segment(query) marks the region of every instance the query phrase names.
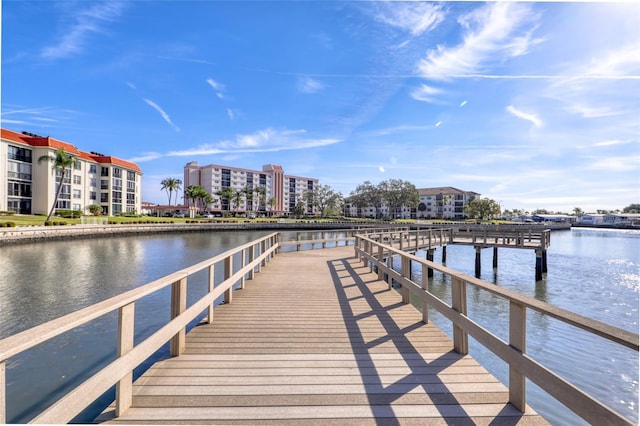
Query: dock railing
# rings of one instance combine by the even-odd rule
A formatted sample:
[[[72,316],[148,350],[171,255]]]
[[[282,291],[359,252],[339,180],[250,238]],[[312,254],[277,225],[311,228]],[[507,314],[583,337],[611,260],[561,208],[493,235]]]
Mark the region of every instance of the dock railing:
[[[279,232],[265,236],[183,269],[124,293],[14,335],[0,340],[0,424],[6,423],[6,361],[11,358],[59,335],[112,312],[118,311],[117,352],[116,359],[36,416],[30,423],[60,424],[69,422],[105,392],[116,385],[116,417],[132,404],[133,370],[169,341],[171,356],[179,356],[184,350],[187,324],[206,313],[206,323],[212,323],[214,313],[214,303],[218,297],[224,295],[225,304],[231,302],[234,288],[243,288],[246,279],[250,279],[266,265],[278,250]],[[171,320],[150,336],[134,346],[135,306],[139,299],[171,286]],[[189,277],[202,270],[208,271],[208,291],[204,296],[187,308],[187,286]],[[216,268],[222,268],[224,280],[215,284],[214,272]],[[234,266],[234,258],[240,258],[240,265]]]
[[[377,270],[379,280],[386,279],[391,290],[393,281],[400,285],[404,303],[410,303],[410,294],[420,299],[424,323],[428,321],[428,307],[435,309],[453,324],[454,349],[460,354],[468,354],[468,335],[473,338],[509,365],[509,401],[520,410],[524,410],[526,403],[526,379],[530,380],[578,415],[592,424],[633,424],[630,420],[595,399],[533,359],[526,352],[526,322],[527,310],[535,311],[638,352],[639,335],[614,327],[497,286],[408,253],[389,244],[389,239],[380,235],[356,235],[355,254],[365,265]],[[509,341],[504,341],[467,316],[467,286],[472,286],[504,299],[509,302]],[[428,269],[436,270],[451,278],[451,306],[428,291]],[[411,274],[413,264],[420,264],[422,274],[420,283],[412,281]],[[393,256],[400,259],[400,272],[393,268]]]

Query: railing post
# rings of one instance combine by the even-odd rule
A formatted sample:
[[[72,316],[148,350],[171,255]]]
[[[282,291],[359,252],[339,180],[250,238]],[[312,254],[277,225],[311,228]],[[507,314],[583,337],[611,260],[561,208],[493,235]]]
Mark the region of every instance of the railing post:
[[[354,257],[357,258],[358,256],[358,248],[362,247],[361,246],[361,239],[359,235],[357,235],[355,236],[354,245]]]
[[[389,271],[387,275],[388,287],[389,290],[391,290],[393,281],[392,275],[390,271],[393,269],[393,254],[390,250],[387,257],[387,266]]]
[[[233,272],[233,259],[232,255],[228,255],[224,261],[224,281],[226,281],[232,276]],[[224,293],[224,303],[232,303],[233,285],[234,283],[231,283]]]
[[[326,232],[324,231],[322,231],[322,240],[323,240],[322,244],[322,248],[326,248],[326,240],[325,242],[326,236]]]
[[[261,255],[265,253],[266,251],[266,240],[264,239],[260,241],[260,253]],[[267,259],[263,258],[258,267],[258,272],[260,272],[262,267],[266,265],[266,260]]]
[[[364,253],[361,258],[361,262],[362,261],[364,266],[367,266],[368,263],[366,255],[370,253],[369,252],[370,243],[368,240],[364,240],[363,243],[363,249]]]
[[[209,266],[208,271],[208,292],[211,293],[214,289],[214,277],[215,267],[213,264]],[[212,322],[213,324],[214,312],[214,307],[215,301],[212,301],[208,308],[207,323],[211,324]]]
[[[240,267],[242,270],[246,264],[246,254],[244,248],[241,252],[241,262]],[[246,282],[245,275],[247,274],[243,274],[240,283],[240,289],[244,289],[245,287],[245,280]]]
[[[173,283],[171,289],[171,319],[175,318],[185,311],[186,307],[186,294],[187,278],[183,278]],[[186,331],[184,327],[170,340],[170,352],[171,356],[179,356],[184,351]]]
[[[0,361],[0,424],[6,424],[6,365],[5,361]]]
[[[118,358],[122,357],[132,350],[134,345],[135,302],[133,302],[119,308],[118,325],[118,339],[117,354]],[[115,416],[119,417],[132,405],[133,383],[133,371],[129,371],[116,383],[116,401]]]
[[[249,264],[252,264],[255,259],[255,245],[251,245],[248,250],[249,250]],[[249,272],[248,278],[249,280],[253,280],[255,271],[254,272],[255,267],[254,265]]]
[[[296,232],[296,241],[300,241],[301,237],[300,232],[301,231]],[[301,246],[298,242],[298,244],[296,244],[296,251],[300,251],[301,250]]]
[[[384,253],[382,244],[380,244],[376,247],[378,247],[378,262],[380,265],[383,264],[384,260]],[[383,270],[379,265],[378,268],[378,280],[383,280]]]
[[[422,278],[421,287],[426,293],[428,290],[428,283],[429,279],[427,270],[429,269],[427,265],[423,263],[421,273]],[[428,305],[425,299],[422,304],[422,320],[424,323],[428,323]]]
[[[452,308],[463,315],[467,314],[466,283],[462,280],[452,276]],[[454,324],[453,326],[454,350],[459,353],[464,355],[468,354],[468,334]]]
[[[526,353],[526,306],[510,300],[509,341],[510,346],[522,353]],[[511,366],[509,368],[509,402],[513,404],[516,408],[523,412],[526,410],[526,377]]]
[[[401,273],[404,278],[411,279],[411,259],[402,254],[401,261]],[[402,295],[402,302],[406,304],[410,303],[409,291],[408,287],[401,283],[402,287],[401,293]]]

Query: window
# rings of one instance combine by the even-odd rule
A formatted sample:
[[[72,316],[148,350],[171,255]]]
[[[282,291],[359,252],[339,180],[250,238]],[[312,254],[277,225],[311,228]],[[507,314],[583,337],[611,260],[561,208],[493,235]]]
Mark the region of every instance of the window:
[[[74,163],[74,169],[77,170],[81,170],[81,165],[83,164],[79,161],[77,159]]]
[[[97,179],[95,178],[90,178],[90,186],[92,187],[96,187],[97,185]]]
[[[105,179],[102,179],[101,182],[101,186],[100,188],[104,190],[105,189],[109,189],[109,181]]]
[[[113,170],[113,176],[119,178],[123,177],[122,176],[122,170],[123,169],[114,167]]]
[[[90,199],[93,200],[97,200],[97,192],[93,191],[91,191],[90,194]]]
[[[119,204],[112,204],[112,214],[115,215],[116,215],[122,212],[122,206]]]
[[[135,194],[128,193],[126,196],[127,198],[126,197],[127,204],[135,204]]]
[[[100,199],[101,203],[107,203],[108,201],[108,193],[101,193],[100,195]]]
[[[74,189],[73,192],[73,198],[76,199],[80,199],[81,197],[81,191],[76,189]]]
[[[122,203],[122,192],[118,191],[112,191],[112,203]]]
[[[71,182],[71,178],[69,173],[67,172],[66,171],[65,176],[63,182],[64,183],[69,183]],[[62,171],[58,169],[57,171],[56,169],[56,182],[59,182],[61,177],[62,177]]]
[[[71,205],[70,201],[68,200],[63,200],[59,199],[57,202],[56,207],[58,209],[70,209]]]
[[[131,181],[135,181],[136,177],[135,172],[131,171],[127,171],[127,180]]]
[[[114,190],[122,190],[122,179],[114,177],[113,179],[112,177],[112,185]]]
[[[101,176],[109,176],[109,168],[107,167],[101,167]]]
[[[89,173],[95,173],[93,174],[97,173],[97,166],[95,164],[91,164],[89,167]]]
[[[79,185],[81,184],[81,176],[77,175],[74,175],[73,178],[73,183]]]
[[[63,184],[59,194],[59,199],[68,200],[70,200],[71,196],[71,186],[69,185],[65,185]],[[56,191],[58,190],[59,184],[56,184]]]
[[[9,145],[8,148],[8,159],[15,160],[30,163],[32,162],[32,151],[29,149],[17,147]]]
[[[136,188],[136,186],[135,182],[131,181],[127,181],[127,192],[135,192]]]
[[[19,163],[8,161],[8,170],[7,177],[9,178],[25,180],[32,180],[32,165],[24,163]]]
[[[8,196],[25,197],[32,197],[31,188],[31,184],[27,183],[17,182],[8,182]]]
[[[81,208],[80,204],[73,204],[73,210],[81,210]]]

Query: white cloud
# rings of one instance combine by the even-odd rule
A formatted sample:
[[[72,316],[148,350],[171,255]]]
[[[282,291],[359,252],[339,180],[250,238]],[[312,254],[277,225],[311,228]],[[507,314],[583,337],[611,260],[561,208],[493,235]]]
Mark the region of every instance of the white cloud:
[[[444,13],[441,5],[433,3],[411,2],[399,2],[395,3],[383,3],[379,6],[384,10],[377,14],[376,19],[395,28],[410,32],[413,36],[417,36],[436,27],[444,18]]]
[[[82,10],[78,10],[72,18],[75,22],[72,25],[65,27],[65,34],[55,45],[44,48],[41,52],[41,57],[48,59],[57,59],[67,57],[82,52],[84,49],[87,39],[91,33],[99,33],[104,32],[103,25],[106,22],[112,22],[121,15],[124,8],[124,3],[119,1],[91,3],[91,6]]]
[[[411,92],[411,97],[416,100],[420,101],[433,103],[437,101],[437,95],[442,94],[443,90],[430,86],[423,84],[418,88]]]
[[[140,163],[154,160],[162,157],[162,153],[152,152],[147,152],[143,153],[139,156],[128,159],[128,161],[130,161],[136,163]]]
[[[466,105],[467,104],[467,100],[465,100],[461,102],[459,106],[462,107]]]
[[[217,143],[205,144],[189,149],[169,152],[165,156],[187,156],[204,155],[223,154],[243,152],[247,153],[266,152],[275,152],[289,150],[296,150],[313,148],[337,144],[343,140],[331,138],[317,139],[299,137],[307,132],[304,130],[276,130],[268,128],[249,134],[244,134],[236,135],[235,139],[222,141]]]
[[[542,127],[542,121],[534,114],[526,113],[517,109],[514,106],[510,105],[505,108],[509,112],[513,115],[524,120],[529,121],[537,127]]]
[[[489,63],[497,63],[509,57],[519,56],[528,52],[529,47],[543,40],[533,38],[531,27],[522,32],[521,27],[527,25],[531,26],[538,19],[529,6],[521,3],[498,2],[485,5],[476,9],[470,13],[459,18],[459,23],[466,32],[463,43],[451,49],[439,44],[435,50],[430,51],[424,59],[419,62],[418,69],[423,77],[431,79],[446,79],[461,75],[480,73]]]
[[[437,121],[439,122],[436,122],[435,126],[438,127],[440,127],[442,125],[442,121]]]
[[[206,81],[216,92],[216,94],[219,99],[223,99],[224,97],[225,86],[222,84],[210,78],[209,77]]]
[[[232,110],[228,108],[227,109],[227,113],[228,117],[232,120],[235,118],[235,114],[234,114],[233,110]]]
[[[309,77],[299,77],[297,84],[298,90],[303,93],[307,93],[309,94],[318,92],[324,89],[324,85],[319,81]]]
[[[177,131],[175,132],[179,132],[180,130],[171,120],[168,114],[158,105],[154,102],[148,99],[144,98],[142,99],[150,106],[160,113],[163,119]]]

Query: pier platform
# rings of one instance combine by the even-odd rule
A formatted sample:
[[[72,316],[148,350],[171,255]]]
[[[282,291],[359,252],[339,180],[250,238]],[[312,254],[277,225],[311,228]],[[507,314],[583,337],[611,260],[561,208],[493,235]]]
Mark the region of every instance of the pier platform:
[[[212,323],[198,325],[186,335],[186,346],[182,355],[159,361],[133,383],[133,404],[120,417],[114,418],[115,406],[108,407],[95,422],[131,424],[199,424],[410,425],[455,424],[459,425],[546,424],[545,420],[528,407],[523,413],[510,404],[508,389],[469,356],[455,353],[451,339],[433,324],[423,322],[421,313],[412,305],[403,303],[402,296],[354,257],[353,246],[278,254],[240,290],[234,291],[232,301],[216,307]]]

